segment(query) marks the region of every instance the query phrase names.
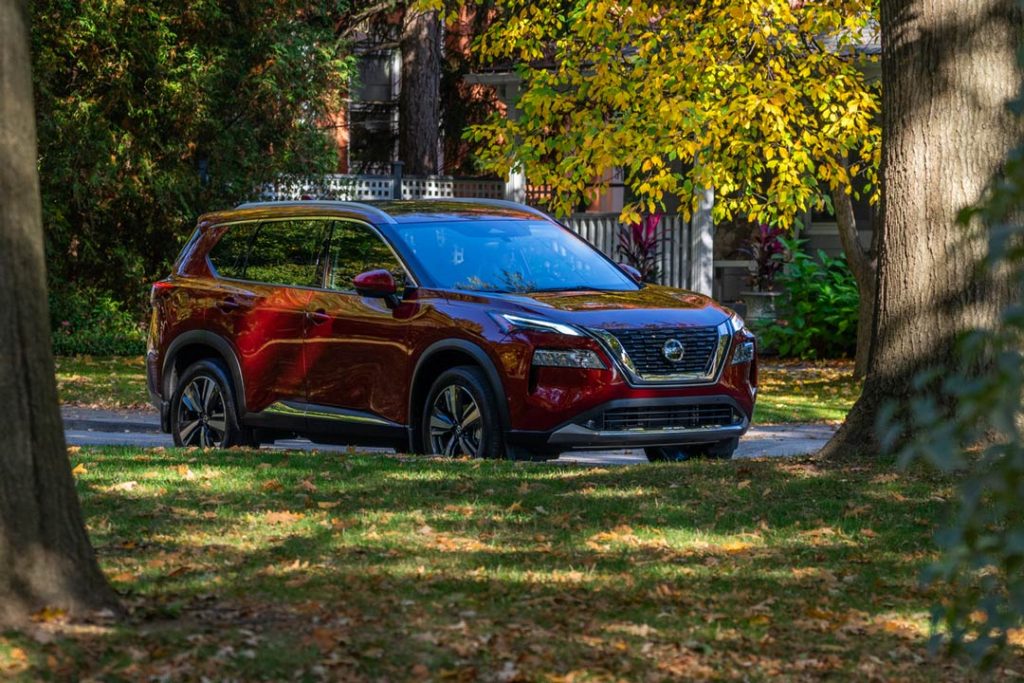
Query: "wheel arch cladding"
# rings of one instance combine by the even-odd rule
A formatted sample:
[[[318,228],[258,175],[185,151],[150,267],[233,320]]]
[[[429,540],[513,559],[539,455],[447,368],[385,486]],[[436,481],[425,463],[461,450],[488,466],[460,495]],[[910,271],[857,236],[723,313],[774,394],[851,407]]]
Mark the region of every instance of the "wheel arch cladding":
[[[173,392],[173,384],[176,379],[188,367],[199,360],[210,359],[221,361],[229,372],[238,418],[246,413],[244,382],[235,352],[230,343],[218,335],[205,331],[197,330],[182,334],[173,341],[168,348],[167,358],[163,365],[162,380],[165,396],[168,400]]]

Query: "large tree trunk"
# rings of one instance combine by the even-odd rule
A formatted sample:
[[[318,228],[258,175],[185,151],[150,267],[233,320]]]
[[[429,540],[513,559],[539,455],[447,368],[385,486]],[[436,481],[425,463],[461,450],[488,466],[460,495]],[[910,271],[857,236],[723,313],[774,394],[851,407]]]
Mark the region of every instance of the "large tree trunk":
[[[846,186],[838,188],[832,195],[840,240],[859,291],[858,329],[854,378],[862,381],[866,376],[870,357],[877,275],[872,253],[865,249],[860,241],[851,198]]]
[[[882,162],[883,194],[881,230],[877,259],[878,277],[871,359],[863,393],[837,434],[821,453],[824,458],[877,453],[876,421],[881,406],[891,401],[905,405],[912,389],[912,377],[926,367],[954,362],[956,338],[967,329],[992,323],[1008,295],[1008,282],[978,275],[977,266],[986,248],[979,226],[969,231],[957,224],[958,211],[976,201],[1022,135],[1018,123],[1005,106],[1016,94],[1022,78],[1014,56],[1024,23],[1014,0],[882,0],[883,155]]]
[[[437,12],[425,12],[409,9],[405,14],[402,26],[401,49],[402,64],[399,106],[399,150],[405,173],[413,175],[432,175],[440,172],[440,82],[441,70],[440,21]]]
[[[29,50],[27,3],[5,0],[0,6],[0,403],[4,408],[4,443],[0,455],[0,624],[16,624],[28,614],[47,605],[79,614],[106,607],[116,609],[117,601],[101,573],[85,531],[67,455],[56,393],[45,284],[45,272]]]

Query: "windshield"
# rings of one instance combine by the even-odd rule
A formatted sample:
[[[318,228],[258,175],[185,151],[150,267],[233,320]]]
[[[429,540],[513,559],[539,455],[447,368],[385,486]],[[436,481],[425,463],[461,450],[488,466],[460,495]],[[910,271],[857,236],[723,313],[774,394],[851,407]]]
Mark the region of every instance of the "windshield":
[[[581,238],[553,223],[542,221],[512,220],[481,220],[403,224],[392,226],[406,254],[439,288],[495,292],[530,292],[587,290],[634,291],[639,287],[624,273]]]

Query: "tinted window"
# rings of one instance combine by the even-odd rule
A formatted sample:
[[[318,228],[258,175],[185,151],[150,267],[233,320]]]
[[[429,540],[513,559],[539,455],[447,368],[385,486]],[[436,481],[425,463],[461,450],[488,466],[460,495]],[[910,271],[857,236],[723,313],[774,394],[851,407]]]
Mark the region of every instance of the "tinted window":
[[[322,254],[331,222],[322,220],[289,220],[230,226],[209,255],[220,276],[290,286],[320,286],[323,278]]]
[[[346,222],[336,222],[330,242],[330,266],[328,288],[346,291],[353,291],[352,280],[355,276],[368,270],[385,269],[392,273],[400,290],[406,285],[406,272],[388,245],[371,229],[361,224]]]
[[[581,238],[553,223],[542,221],[514,220],[467,221],[399,224],[393,228],[406,247],[405,251],[438,287],[481,291],[520,292],[591,289],[618,291],[634,291],[639,287],[621,271]]]
[[[212,249],[209,255],[210,260],[219,275],[223,277],[238,279],[245,279],[245,267],[250,245],[258,224],[249,223],[229,226]]]

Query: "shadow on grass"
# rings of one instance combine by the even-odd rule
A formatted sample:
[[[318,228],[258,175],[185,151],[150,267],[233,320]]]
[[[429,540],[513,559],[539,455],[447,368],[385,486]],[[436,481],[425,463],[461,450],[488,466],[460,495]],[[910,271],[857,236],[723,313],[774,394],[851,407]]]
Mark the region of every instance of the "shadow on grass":
[[[58,671],[65,658],[79,670],[133,676],[188,671],[190,677],[406,679],[435,678],[529,680],[550,676],[639,679],[847,676],[947,677],[952,663],[925,659],[922,616],[938,596],[917,586],[917,573],[930,552],[930,531],[950,482],[927,475],[894,476],[881,464],[822,471],[807,461],[695,463],[608,469],[307,454],[106,450],[79,456],[92,467],[81,483],[84,504],[103,564],[133,609],[132,621],[109,632],[74,636],[41,649],[35,675]]]

